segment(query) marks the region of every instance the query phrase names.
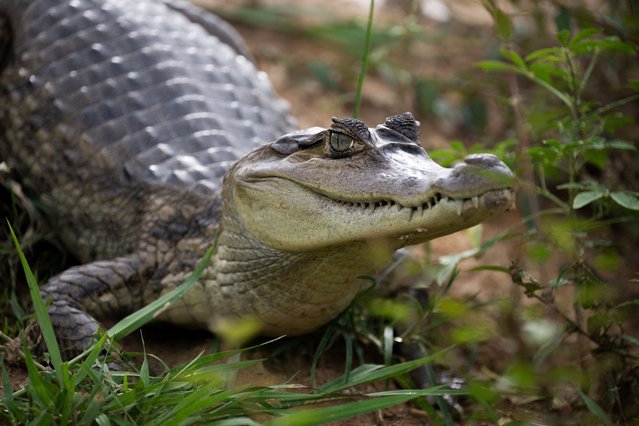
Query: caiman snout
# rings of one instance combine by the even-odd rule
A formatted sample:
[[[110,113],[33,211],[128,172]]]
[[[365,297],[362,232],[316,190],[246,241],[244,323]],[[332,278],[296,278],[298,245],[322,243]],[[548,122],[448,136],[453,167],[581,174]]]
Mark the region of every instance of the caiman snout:
[[[504,189],[514,189],[515,183],[515,177],[511,170],[496,156],[492,154],[470,154],[462,161],[464,162],[456,164],[448,175],[437,180],[436,187],[441,189],[445,193],[454,198],[463,198],[476,195],[493,190]]]
[[[464,163],[471,165],[488,168],[498,166],[505,166],[503,162],[496,156],[492,154],[471,154],[464,158]]]

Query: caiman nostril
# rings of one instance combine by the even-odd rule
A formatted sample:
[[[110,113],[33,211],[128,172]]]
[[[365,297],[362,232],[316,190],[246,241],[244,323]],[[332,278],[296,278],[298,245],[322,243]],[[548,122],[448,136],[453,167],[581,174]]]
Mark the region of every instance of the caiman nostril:
[[[500,165],[501,161],[498,157],[492,154],[472,154],[467,156],[464,160],[465,164],[473,165],[481,167],[490,167]]]

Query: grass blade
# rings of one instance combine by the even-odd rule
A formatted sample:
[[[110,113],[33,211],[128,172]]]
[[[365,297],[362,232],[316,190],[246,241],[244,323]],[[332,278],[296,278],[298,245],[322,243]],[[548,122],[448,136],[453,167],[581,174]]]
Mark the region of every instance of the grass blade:
[[[94,364],[97,360],[99,355],[106,340],[107,336],[106,334],[103,334],[99,341],[92,347],[89,353],[80,366],[76,373],[74,377],[75,383],[80,383],[87,375],[92,369]]]
[[[41,296],[37,282],[32,272],[12,227],[8,220],[7,221],[11,236],[19,256],[25,275],[29,289],[30,296],[33,304],[35,315],[43,337],[59,383],[62,386],[64,382],[64,378],[60,367],[62,363],[62,359],[58,344],[47,310],[46,306]]]
[[[179,403],[175,405],[171,411],[164,415],[160,422],[169,426],[178,425],[189,417],[194,416],[200,411],[211,408],[227,399],[232,395],[230,391],[218,391],[217,383],[209,383],[181,399]]]
[[[95,422],[99,424],[98,422],[98,418],[101,414],[102,408],[104,405],[104,398],[98,396],[103,389],[103,385],[100,381],[96,381],[94,386],[87,398],[89,402],[86,407],[83,415],[79,422],[79,424],[89,425]]]
[[[360,113],[363,85],[366,73],[368,62],[368,58],[371,47],[373,18],[375,5],[374,0],[370,0],[370,5],[366,33],[365,43],[361,65],[358,78],[353,118],[359,118]]]
[[[126,336],[151,321],[155,317],[156,313],[184,295],[198,280],[204,270],[208,265],[211,258],[215,251],[215,239],[211,248],[209,248],[193,272],[185,282],[169,292],[134,313],[127,316],[110,328],[106,333],[111,337],[116,340]]]
[[[578,387],[576,390],[586,405],[589,411],[594,414],[598,418],[599,418],[603,425],[608,426],[613,424],[610,418],[605,412],[599,404],[598,404],[582,391]]]
[[[325,330],[313,356],[311,366],[311,387],[316,389],[316,374],[317,366],[319,362],[324,351],[331,346],[335,336],[336,323],[332,322]]]
[[[3,411],[5,410],[11,415],[13,419],[22,424],[26,422],[26,410],[24,406],[14,399],[13,388],[3,360],[2,367],[2,376],[3,390],[4,394],[0,400],[0,405],[5,407]]]
[[[262,426],[262,424],[257,422],[250,418],[246,417],[237,417],[235,418],[225,419],[212,423],[212,426]]]
[[[319,388],[323,392],[337,392],[355,386],[375,381],[390,379],[397,375],[404,374],[414,369],[431,362],[437,357],[447,350],[443,350],[436,353],[415,360],[407,361],[394,365],[386,366],[367,364],[362,365],[352,371],[348,382],[344,382],[343,377],[338,378],[323,385]]]
[[[25,344],[23,348],[24,352],[24,359],[29,379],[29,383],[26,388],[28,392],[38,407],[45,410],[53,404],[54,396],[46,379],[38,370],[32,357]]]
[[[407,394],[403,395],[394,395],[369,399],[348,403],[327,407],[298,410],[294,410],[290,413],[274,419],[267,423],[268,426],[298,426],[315,425],[343,420],[353,417],[407,402],[419,396],[414,394]]]

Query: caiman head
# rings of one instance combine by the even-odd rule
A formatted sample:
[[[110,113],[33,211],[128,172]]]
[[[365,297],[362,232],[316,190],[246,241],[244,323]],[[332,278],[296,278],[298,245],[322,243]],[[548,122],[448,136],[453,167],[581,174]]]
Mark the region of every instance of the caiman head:
[[[351,119],[334,119],[330,129],[314,128],[285,135],[274,142],[260,147],[236,163],[225,176],[223,195],[223,221],[211,282],[216,282],[220,297],[231,294],[217,310],[217,316],[249,315],[259,319],[262,333],[272,335],[299,335],[310,331],[328,322],[345,309],[365,283],[358,277],[374,275],[389,264],[395,250],[469,227],[508,209],[513,203],[514,175],[497,157],[487,154],[472,155],[453,168],[443,168],[430,158],[418,141],[418,124],[410,113],[386,119],[384,124],[370,130],[362,121]],[[216,330],[214,320],[210,329]]]
[[[388,243],[393,249],[422,242],[475,225],[490,217],[503,212],[513,205],[515,179],[509,168],[492,154],[472,154],[452,168],[442,167],[431,159],[419,141],[419,124],[409,112],[386,119],[384,124],[370,129],[361,121],[349,118],[334,118],[330,129],[313,128],[288,134],[254,152],[239,162],[227,176],[232,178],[230,194],[237,216],[248,233],[263,244],[278,250],[293,251],[307,251],[339,246],[359,241],[375,241]]]

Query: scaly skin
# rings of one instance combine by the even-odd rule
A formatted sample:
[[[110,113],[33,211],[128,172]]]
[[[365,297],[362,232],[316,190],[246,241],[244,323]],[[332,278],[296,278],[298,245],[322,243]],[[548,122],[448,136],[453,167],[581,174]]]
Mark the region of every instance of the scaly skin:
[[[285,103],[274,94],[266,77],[253,66],[239,37],[225,23],[186,3],[145,0],[35,0],[27,4],[14,0],[0,0],[0,54],[0,156],[46,208],[47,217],[67,246],[83,263],[50,279],[42,288],[59,339],[70,354],[89,346],[102,318],[130,313],[184,281],[217,234],[216,253],[192,291],[162,314],[162,319],[188,327],[202,327],[215,331],[222,319],[252,316],[261,321],[263,334],[303,334],[337,317],[361,288],[360,275],[373,275],[386,266],[397,249],[472,226],[507,209],[513,201],[513,175],[494,155],[473,155],[451,170],[432,162],[418,141],[418,124],[409,113],[390,118],[374,129],[354,119],[333,119],[332,127],[295,131]]]

